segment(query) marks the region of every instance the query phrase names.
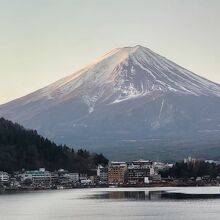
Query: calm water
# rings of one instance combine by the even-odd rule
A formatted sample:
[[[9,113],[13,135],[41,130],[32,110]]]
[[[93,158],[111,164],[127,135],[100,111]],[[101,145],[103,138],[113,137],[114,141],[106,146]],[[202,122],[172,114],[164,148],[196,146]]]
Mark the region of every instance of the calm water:
[[[220,219],[220,199],[216,198],[203,199],[195,198],[191,199],[181,198],[162,196],[159,190],[165,190],[164,188],[155,188],[151,189],[143,188],[134,188],[136,189],[127,188],[119,189],[114,188],[110,189],[80,189],[53,191],[34,192],[14,194],[0,195],[0,220],[31,220],[46,220],[51,219],[78,220],[76,219],[85,220],[117,220],[121,219],[128,220],[152,220],[174,220],[181,219],[212,220]],[[176,195],[179,193],[193,193],[197,195],[200,193],[208,195],[213,194],[220,194],[220,187],[218,188],[167,188],[166,191]],[[158,192],[148,192],[152,190],[157,191]]]

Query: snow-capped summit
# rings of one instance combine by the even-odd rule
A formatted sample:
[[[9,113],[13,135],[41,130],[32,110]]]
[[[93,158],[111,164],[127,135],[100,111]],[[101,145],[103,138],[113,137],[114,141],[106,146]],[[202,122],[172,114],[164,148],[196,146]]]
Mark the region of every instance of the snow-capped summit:
[[[37,92],[30,101],[36,100],[35,101],[43,98],[48,99],[61,100],[71,98],[80,94],[86,103],[95,102],[105,94],[112,104],[127,100],[131,98],[135,98],[161,92],[174,92],[179,94],[206,95],[213,95],[220,96],[220,92],[219,85],[202,78],[166,59],[147,48],[138,45],[134,47],[117,48],[106,54],[91,64],[77,72],[56,82],[53,84]],[[108,94],[105,93],[106,88],[108,88]],[[90,105],[89,110],[90,112],[91,110]]]
[[[117,48],[106,54],[84,68],[54,83],[31,94],[1,106],[0,107],[0,115],[12,120],[17,121],[28,127],[38,129],[39,132],[59,142],[74,144],[78,143],[82,144],[89,143],[91,145],[102,142],[105,140],[117,140],[119,141],[131,139],[137,140],[139,138],[143,139],[153,136],[176,136],[184,134],[206,134],[220,131],[220,113],[216,109],[220,110],[220,85],[205,79],[189,71],[147,48],[139,45],[132,47]]]

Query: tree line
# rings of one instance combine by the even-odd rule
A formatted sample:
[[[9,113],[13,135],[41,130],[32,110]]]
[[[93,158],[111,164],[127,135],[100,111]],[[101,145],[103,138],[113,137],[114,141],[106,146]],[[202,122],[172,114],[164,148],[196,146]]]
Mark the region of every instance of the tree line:
[[[220,165],[215,163],[208,163],[210,162],[200,161],[199,160],[197,161],[188,163],[180,162],[175,163],[173,167],[169,169],[162,172],[161,173],[163,177],[168,177],[168,176],[176,178],[183,178],[198,177],[202,177],[207,175],[213,178],[216,178],[219,174],[220,176]]]

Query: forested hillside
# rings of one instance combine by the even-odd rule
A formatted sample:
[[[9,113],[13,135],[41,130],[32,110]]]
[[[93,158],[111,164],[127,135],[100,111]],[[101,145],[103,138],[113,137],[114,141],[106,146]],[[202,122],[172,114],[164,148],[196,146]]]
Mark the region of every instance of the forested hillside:
[[[74,150],[69,148],[66,146],[58,146],[54,143],[47,139],[39,135],[36,131],[32,130],[28,130],[18,124],[14,123],[3,118],[0,118],[0,170],[11,172],[14,171],[23,169],[37,169],[41,167],[45,167],[47,169],[52,171],[61,168],[66,169],[70,171],[81,172],[88,172],[92,169],[96,167],[97,164],[102,164],[104,165],[108,163],[108,160],[101,154],[91,154],[85,150],[79,150],[75,152]]]

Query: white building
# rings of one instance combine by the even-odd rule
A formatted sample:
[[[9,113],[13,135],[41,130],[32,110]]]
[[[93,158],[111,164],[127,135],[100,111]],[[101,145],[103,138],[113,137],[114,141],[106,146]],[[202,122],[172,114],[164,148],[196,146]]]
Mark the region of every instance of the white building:
[[[0,182],[8,182],[9,181],[9,177],[8,173],[1,171],[0,172]]]
[[[104,167],[101,165],[100,164],[97,168],[97,176],[98,176],[101,183],[108,183],[108,167]]]
[[[28,179],[32,181],[32,182],[37,184],[37,183],[41,184],[39,183],[50,183],[52,180],[52,176],[50,172],[45,170],[44,168],[40,168],[39,170],[33,170],[24,172],[26,173],[19,174],[19,176],[21,179],[21,181],[24,181]]]
[[[76,183],[79,182],[80,177],[79,179],[79,173],[66,173],[68,174],[64,174],[63,176],[68,179],[72,182]]]
[[[173,164],[164,163],[162,162],[154,162],[153,165],[155,169],[155,170],[159,171],[164,170],[171,168],[172,168]]]

